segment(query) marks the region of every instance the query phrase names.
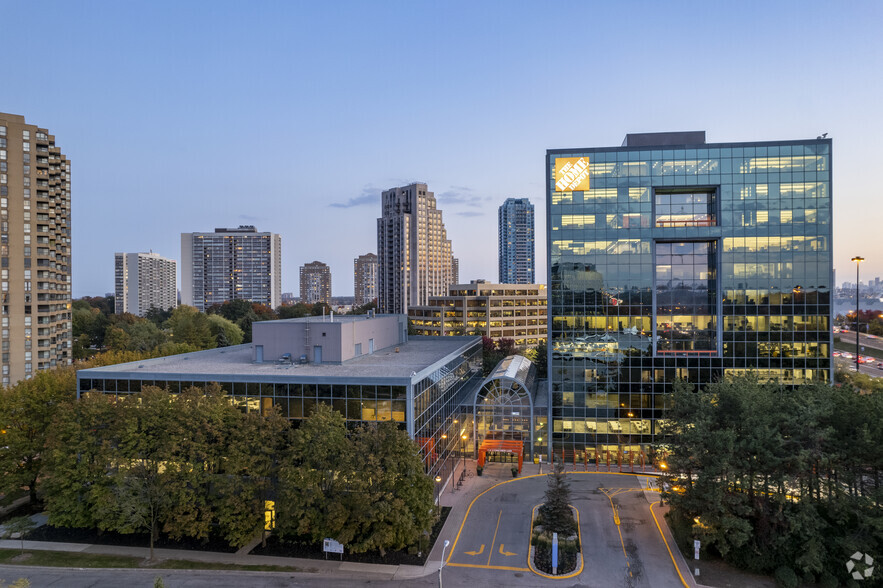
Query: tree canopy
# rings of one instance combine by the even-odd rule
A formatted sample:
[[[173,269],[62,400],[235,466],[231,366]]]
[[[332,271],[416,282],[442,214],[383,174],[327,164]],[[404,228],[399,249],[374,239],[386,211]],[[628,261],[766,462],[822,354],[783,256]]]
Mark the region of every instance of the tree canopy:
[[[801,573],[819,577],[828,570],[839,569],[854,551],[879,553],[883,545],[883,486],[883,393],[862,394],[849,386],[807,385],[795,388],[758,382],[750,377],[714,383],[698,393],[682,381],[676,384],[665,430],[670,439],[666,480],[670,489],[664,496],[670,502],[673,527],[682,543],[696,538],[729,561],[752,570],[770,572],[781,566],[793,566]]]

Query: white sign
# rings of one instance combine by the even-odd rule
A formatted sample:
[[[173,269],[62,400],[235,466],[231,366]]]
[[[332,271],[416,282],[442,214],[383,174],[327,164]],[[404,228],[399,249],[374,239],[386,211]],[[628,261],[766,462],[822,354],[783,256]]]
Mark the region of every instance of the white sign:
[[[699,555],[701,543],[699,540],[694,540],[694,559],[699,560]]]
[[[343,552],[343,545],[335,540],[326,538],[323,544],[323,551],[342,554]]]

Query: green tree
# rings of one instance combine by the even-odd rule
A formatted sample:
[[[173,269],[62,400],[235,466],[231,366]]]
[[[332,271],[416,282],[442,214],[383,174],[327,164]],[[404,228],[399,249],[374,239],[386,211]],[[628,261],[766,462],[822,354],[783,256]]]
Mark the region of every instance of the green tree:
[[[366,424],[357,429],[353,437],[353,455],[360,456],[359,469],[350,476],[349,490],[356,504],[350,524],[356,527],[355,535],[350,544],[351,551],[360,552],[376,549],[384,556],[387,549],[400,549],[413,544],[429,533],[436,515],[432,481],[425,475],[419,449],[406,433],[391,422]]]
[[[220,315],[214,314],[207,315],[211,332],[215,339],[217,347],[223,347],[242,344],[243,340],[243,332],[236,324]]]
[[[236,410],[235,425],[230,427],[225,449],[221,475],[217,476],[214,484],[217,494],[215,507],[221,532],[229,543],[237,548],[246,545],[263,527],[265,520],[266,501],[274,497],[275,483],[279,475],[280,459],[290,445],[291,429],[287,419],[279,414],[277,409],[264,415],[254,411],[244,415]]]
[[[150,559],[153,559],[155,541],[161,523],[166,520],[174,503],[175,493],[169,489],[172,472],[167,466],[172,458],[172,446],[181,440],[170,438],[168,424],[175,419],[176,409],[171,396],[167,391],[152,387],[145,387],[140,394],[126,397],[121,402],[124,413],[117,457],[113,462],[110,471],[110,484],[97,492],[95,503],[99,528],[125,533],[145,532],[149,534]]]
[[[98,518],[95,511],[95,496],[109,490],[110,479],[108,475],[110,464],[115,457],[115,449],[118,445],[120,428],[123,422],[122,404],[115,402],[113,397],[99,392],[89,392],[70,405],[68,410],[58,411],[49,431],[45,453],[45,478],[42,489],[50,524],[56,526],[90,528],[98,527]]]
[[[738,566],[768,573],[781,566],[793,566],[817,576],[842,564],[842,554],[883,548],[883,516],[880,509],[883,430],[883,396],[879,392],[861,393],[846,385],[834,387],[822,383],[790,388],[749,377],[716,382],[699,393],[681,381],[674,386],[673,405],[663,429],[669,440],[667,483],[678,490],[663,494],[670,503],[673,529],[682,545],[698,537],[704,545]]]
[[[547,341],[544,339],[539,342],[532,352],[529,358],[536,367],[537,370],[536,377],[542,379],[547,378],[548,359],[547,350]]]
[[[312,314],[312,305],[301,303],[294,304],[280,306],[277,310],[278,318],[283,319],[299,318],[309,316]]]
[[[167,323],[168,328],[172,331],[173,340],[177,343],[184,343],[200,349],[210,349],[216,347],[216,341],[213,335],[208,317],[193,307],[182,305],[175,309]]]
[[[545,493],[545,502],[540,506],[539,513],[546,531],[568,537],[576,533],[576,524],[570,506],[570,489],[563,465],[560,461],[555,463],[554,469],[548,476],[547,489]]]
[[[146,312],[144,316],[145,319],[153,323],[160,328],[165,324],[172,315],[173,309],[171,308],[163,310],[152,305]]]
[[[356,306],[347,314],[354,315],[362,315],[366,314],[371,310],[377,310],[377,300],[375,299],[371,301],[360,306]]]
[[[7,494],[18,492],[22,488],[27,488],[31,505],[38,505],[37,488],[42,476],[44,464],[44,452],[52,421],[58,412],[67,410],[74,397],[75,383],[75,370],[67,366],[52,370],[40,371],[33,378],[21,381],[11,387],[0,387],[0,423],[6,432],[3,436],[4,450],[0,451],[0,493]]]
[[[342,543],[350,543],[355,536],[355,527],[347,523],[355,516],[352,508],[354,496],[347,488],[348,479],[353,470],[351,461],[355,458],[347,433],[344,418],[324,403],[319,403],[309,417],[293,432],[290,450],[280,466],[279,481],[279,499],[277,503],[277,529],[281,535],[305,536],[316,542],[328,537],[334,538]]]

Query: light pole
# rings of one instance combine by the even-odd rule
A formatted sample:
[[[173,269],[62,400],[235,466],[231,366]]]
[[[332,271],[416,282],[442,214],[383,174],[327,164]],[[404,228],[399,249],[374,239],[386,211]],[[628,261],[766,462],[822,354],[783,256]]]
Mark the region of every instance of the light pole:
[[[445,550],[450,544],[450,540],[445,540],[443,544],[440,567],[439,568],[439,588],[442,588],[442,570],[445,564]]]
[[[859,372],[860,360],[859,362],[860,354],[859,329],[860,325],[859,318],[859,271],[860,263],[865,260],[863,257],[857,256],[850,260],[856,263],[856,355],[855,359],[856,363],[856,371],[857,375]]]
[[[465,447],[468,436],[466,434],[462,434],[461,437],[462,442],[461,447],[461,455],[463,459],[463,470],[462,475],[465,479],[466,470],[465,455]]]

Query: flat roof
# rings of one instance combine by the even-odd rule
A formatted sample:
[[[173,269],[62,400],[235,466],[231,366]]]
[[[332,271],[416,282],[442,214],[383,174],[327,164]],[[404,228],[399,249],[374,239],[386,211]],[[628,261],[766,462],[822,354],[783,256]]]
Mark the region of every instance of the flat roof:
[[[274,362],[256,363],[252,361],[252,343],[248,344],[79,370],[78,377],[100,379],[116,378],[125,379],[280,382],[285,381],[319,381],[329,379],[345,379],[351,381],[367,379],[404,379],[421,378],[450,360],[451,356],[460,353],[470,346],[481,341],[480,337],[467,336],[449,337],[413,336],[407,342],[357,357],[340,364],[278,364]]]
[[[308,323],[312,325],[323,324],[350,323],[387,318],[393,318],[397,319],[406,315],[388,314],[379,314],[374,316],[364,315],[335,315],[332,320],[331,315],[319,316],[312,316],[283,319],[278,319],[270,321],[259,321],[252,325],[290,323]]]
[[[625,146],[592,147],[578,148],[559,148],[546,150],[547,157],[571,154],[601,152],[619,152],[660,150],[669,151],[679,149],[702,149],[731,148],[758,146],[813,145],[832,145],[832,138],[808,138],[791,140],[769,141],[727,142],[715,143],[686,143],[678,145],[672,144]]]

